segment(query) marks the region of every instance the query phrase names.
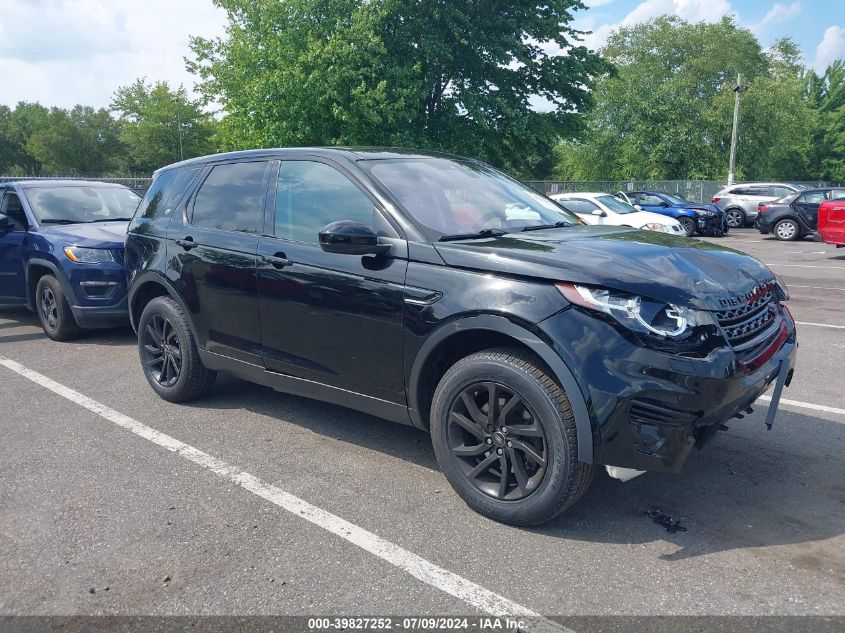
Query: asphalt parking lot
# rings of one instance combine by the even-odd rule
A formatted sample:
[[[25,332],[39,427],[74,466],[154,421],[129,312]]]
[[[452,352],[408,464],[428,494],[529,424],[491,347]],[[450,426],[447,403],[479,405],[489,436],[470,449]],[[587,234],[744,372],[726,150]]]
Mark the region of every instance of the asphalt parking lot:
[[[758,257],[786,280],[792,295],[789,306],[799,325],[799,366],[772,432],[764,429],[765,402],[692,457],[681,475],[646,474],[625,484],[599,473],[591,490],[571,511],[540,529],[519,529],[491,522],[467,509],[440,473],[426,434],[343,409],[221,376],[211,397],[189,405],[168,404],[155,396],[142,376],[132,331],[128,328],[92,333],[72,343],[54,343],[44,336],[34,315],[19,308],[0,308],[0,356],[11,361],[0,369],[0,615],[186,615],[190,614],[393,615],[480,614],[507,609],[550,616],[637,615],[845,615],[845,251],[813,242],[781,243],[748,228],[715,241]],[[654,508],[681,520],[687,531],[670,534],[644,514]]]

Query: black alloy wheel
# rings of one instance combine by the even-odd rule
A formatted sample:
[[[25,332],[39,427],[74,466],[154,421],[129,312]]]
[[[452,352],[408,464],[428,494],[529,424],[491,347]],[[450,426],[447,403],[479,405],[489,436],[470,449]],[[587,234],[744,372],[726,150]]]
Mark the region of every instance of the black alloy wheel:
[[[161,313],[153,315],[146,325],[143,334],[143,359],[149,368],[152,378],[161,385],[165,387],[171,387],[178,381],[182,367],[182,352],[179,338],[172,323]]]
[[[521,396],[506,386],[493,382],[479,382],[466,387],[453,402],[449,411],[448,448],[459,461],[465,475],[478,490],[496,499],[512,501],[525,498],[537,489],[546,472],[548,448],[543,424]]]

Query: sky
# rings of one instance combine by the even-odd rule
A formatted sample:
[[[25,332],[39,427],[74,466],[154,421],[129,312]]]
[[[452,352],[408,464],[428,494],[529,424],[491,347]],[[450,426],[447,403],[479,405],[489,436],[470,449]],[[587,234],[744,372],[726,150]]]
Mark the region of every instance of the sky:
[[[225,13],[214,6],[211,0],[0,0],[0,104],[12,106],[19,101],[37,101],[47,106],[72,107],[75,103],[107,108],[116,89],[144,76],[148,81],[167,80],[173,88],[183,85],[191,92],[196,79],[185,70],[184,58],[190,55],[189,36],[215,37],[225,35]],[[821,71],[834,59],[845,58],[845,0],[586,0],[587,10],[576,12],[575,28],[593,32],[585,38],[586,45],[598,50],[614,27],[670,13],[690,21],[718,21],[725,14],[734,15],[739,24],[753,30],[765,47],[782,36],[791,36],[804,51],[805,63]]]

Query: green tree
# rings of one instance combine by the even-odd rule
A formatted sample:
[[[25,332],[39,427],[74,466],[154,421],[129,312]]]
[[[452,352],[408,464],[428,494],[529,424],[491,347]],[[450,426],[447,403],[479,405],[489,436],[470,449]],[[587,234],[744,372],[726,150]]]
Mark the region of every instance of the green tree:
[[[818,118],[818,123],[814,132],[810,162],[812,171],[817,179],[845,182],[845,63],[841,59],[833,62],[821,76],[811,70],[807,73],[805,85],[805,96]]]
[[[797,178],[805,173],[809,159],[810,136],[814,119],[806,101],[801,98],[803,81],[799,50],[788,40],[782,40],[765,52],[754,35],[727,17],[717,24],[689,23],[675,17],[663,17],[621,28],[611,35],[602,53],[618,67],[617,75],[603,77],[596,87],[595,107],[588,117],[588,132],[583,143],[565,143],[556,149],[558,176],[569,178],[602,179],[635,178],[664,179],[722,179],[727,174],[734,98],[732,87],[739,72],[749,89],[742,97],[740,134],[737,156],[738,178]]]
[[[127,170],[149,173],[160,167],[180,160],[210,153],[215,150],[213,122],[199,102],[189,99],[184,89],[171,90],[166,82],[147,83],[141,78],[133,83],[117,90],[111,105],[112,110],[117,112],[122,123],[120,137],[125,153],[123,165]]]
[[[12,133],[12,111],[8,106],[0,105],[0,174],[5,173],[15,164],[18,156],[15,146],[15,142]]]
[[[40,162],[48,173],[59,174],[87,174],[100,175],[108,172],[116,166],[120,152],[119,133],[119,123],[110,116],[107,110],[78,105],[70,110],[51,108],[47,116],[46,125],[32,133],[27,140],[25,145],[28,152]]]
[[[203,79],[202,88],[208,100],[220,103],[226,115],[221,124],[221,141],[226,148],[266,146],[362,144],[412,146],[446,150],[475,156],[526,175],[545,171],[550,167],[551,149],[557,138],[575,135],[579,125],[579,111],[590,105],[590,87],[595,77],[609,69],[606,63],[579,43],[580,33],[570,26],[573,12],[584,7],[580,0],[458,2],[439,0],[215,0],[229,14],[228,38],[221,40],[193,39],[194,58],[188,66]],[[538,112],[531,103],[538,96],[549,102],[549,111]]]
[[[40,175],[44,164],[32,152],[28,144],[29,139],[35,134],[41,132],[49,126],[49,113],[48,109],[37,103],[19,102],[11,113],[9,120],[9,131],[8,135],[11,141],[11,153],[14,157],[14,164],[18,166],[23,175],[32,176]]]

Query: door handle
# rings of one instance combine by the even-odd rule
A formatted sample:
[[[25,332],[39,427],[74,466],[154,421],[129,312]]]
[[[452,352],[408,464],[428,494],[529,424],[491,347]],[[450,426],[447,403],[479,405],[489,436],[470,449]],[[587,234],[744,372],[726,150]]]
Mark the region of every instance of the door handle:
[[[271,256],[266,256],[266,260],[274,267],[280,269],[292,264],[294,263],[286,257],[285,253],[281,252],[278,252]]]
[[[183,239],[177,240],[174,242],[179,246],[180,246],[186,250],[190,250],[200,245],[194,242],[192,237],[189,236]]]

